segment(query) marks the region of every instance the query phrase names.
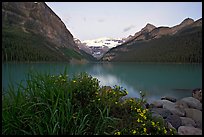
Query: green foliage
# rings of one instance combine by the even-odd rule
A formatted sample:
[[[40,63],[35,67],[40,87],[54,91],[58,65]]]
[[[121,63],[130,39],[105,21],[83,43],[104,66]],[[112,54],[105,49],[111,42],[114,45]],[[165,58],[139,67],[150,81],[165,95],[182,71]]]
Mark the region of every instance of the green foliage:
[[[71,49],[70,49],[63,47],[59,49],[66,55],[64,56],[67,56],[69,58],[73,58],[81,60],[82,58],[83,60],[83,56],[77,52]]]
[[[63,134],[76,135],[94,135],[103,134],[107,135],[116,134],[139,134],[137,135],[146,134],[156,135],[165,134],[174,134],[172,129],[167,129],[165,125],[158,121],[153,121],[151,114],[144,106],[145,102],[144,97],[142,93],[140,99],[129,98],[125,99],[122,98],[128,94],[128,91],[119,86],[111,87],[99,87],[99,81],[86,73],[82,73],[74,76],[72,78],[68,76],[65,69],[64,74],[56,75],[34,73],[30,73],[27,77],[26,86],[19,85],[18,89],[16,90],[11,86],[7,93],[2,96],[2,134],[21,135],[25,134],[30,135],[40,134],[43,135],[47,134],[52,135],[59,135]]]
[[[29,32],[28,33],[24,32],[21,28],[13,26],[4,26],[2,32],[2,51],[3,61],[69,61],[59,53],[47,47],[51,46],[55,46],[44,39],[42,36],[39,36],[33,33]]]

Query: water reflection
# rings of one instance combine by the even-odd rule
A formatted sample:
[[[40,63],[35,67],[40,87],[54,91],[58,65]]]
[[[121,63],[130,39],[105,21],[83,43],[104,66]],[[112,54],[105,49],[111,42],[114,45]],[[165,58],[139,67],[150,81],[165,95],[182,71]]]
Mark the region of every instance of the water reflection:
[[[69,76],[72,76],[81,72],[86,72],[99,80],[101,85],[113,86],[117,85],[127,89],[130,97],[139,97],[139,91],[141,90],[146,93],[147,97],[149,101],[156,99],[158,99],[162,96],[173,96],[179,98],[187,96],[191,96],[191,90],[198,87],[202,88],[202,65],[194,64],[149,64],[127,63],[96,63],[81,65],[74,64],[56,63],[39,63],[23,64],[7,63],[2,65],[2,82],[3,88],[6,88],[9,82],[18,83],[22,80],[24,80],[28,72],[32,70],[33,71],[42,72],[40,73],[48,72],[52,74],[58,74],[63,73],[66,66]],[[186,89],[184,90],[177,90],[179,89]]]

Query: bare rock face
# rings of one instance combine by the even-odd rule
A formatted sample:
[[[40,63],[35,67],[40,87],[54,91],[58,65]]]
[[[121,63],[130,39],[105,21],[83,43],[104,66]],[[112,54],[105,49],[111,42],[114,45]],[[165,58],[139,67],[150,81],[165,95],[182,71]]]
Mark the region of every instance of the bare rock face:
[[[194,23],[194,20],[190,18],[187,18],[180,23],[180,24],[175,26],[171,28],[172,32],[172,34],[174,34],[183,28],[190,25]]]
[[[23,30],[29,33],[29,32],[33,32],[37,34],[41,35],[45,37],[55,44],[58,47],[67,47],[72,48],[76,50],[78,50],[78,48],[74,42],[73,37],[73,36],[66,27],[65,25],[57,15],[43,2],[3,2],[2,5],[2,17],[3,23],[4,25],[4,21],[8,23],[10,24],[8,25],[14,25],[21,26]]]
[[[150,32],[157,27],[155,27],[155,26],[149,23],[141,30],[141,33],[145,33]]]

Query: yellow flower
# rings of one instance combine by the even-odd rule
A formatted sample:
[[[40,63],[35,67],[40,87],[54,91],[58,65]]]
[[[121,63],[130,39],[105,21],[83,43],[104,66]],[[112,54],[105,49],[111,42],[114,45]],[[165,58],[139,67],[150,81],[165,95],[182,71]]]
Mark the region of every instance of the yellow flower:
[[[75,82],[77,81],[73,80],[74,83],[77,83]]]
[[[167,130],[165,128],[164,131],[165,135],[167,132]]]
[[[147,117],[146,116],[143,117],[146,121]]]
[[[145,134],[147,130],[145,127],[144,130]]]
[[[117,135],[121,135],[121,132],[116,132],[113,134]]]
[[[141,110],[139,109],[137,109],[137,112],[141,112]]]
[[[153,127],[155,126],[155,122],[153,121],[151,122]]]
[[[145,109],[144,108],[143,113],[146,113],[148,111]]]
[[[136,130],[133,130],[133,134],[136,134]]]
[[[137,120],[138,124],[140,121],[139,117]]]

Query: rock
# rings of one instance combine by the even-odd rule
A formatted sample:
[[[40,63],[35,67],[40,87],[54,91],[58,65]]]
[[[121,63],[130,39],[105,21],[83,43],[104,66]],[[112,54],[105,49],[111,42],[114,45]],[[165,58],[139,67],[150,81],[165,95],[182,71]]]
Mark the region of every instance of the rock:
[[[195,127],[202,128],[202,112],[199,110],[190,108],[186,108],[185,110],[186,114],[186,117],[192,118],[195,122],[197,126]]]
[[[178,129],[179,126],[181,126],[181,122],[182,122],[179,116],[175,115],[169,115],[165,120],[169,122],[169,124],[170,122],[172,126],[176,129]]]
[[[185,108],[189,108],[186,102],[182,101],[183,100],[179,100],[174,104],[178,106],[179,106],[179,107],[184,109]]]
[[[157,113],[153,112],[152,115],[153,121],[156,122],[160,122],[163,126],[165,122],[162,116]]]
[[[171,123],[167,121],[167,126],[170,130],[170,128],[174,130],[176,130],[172,125]]]
[[[192,93],[192,97],[196,98],[197,99],[202,103],[202,89],[198,88],[197,88],[193,90]]]
[[[196,127],[196,124],[194,120],[188,117],[180,117],[182,122],[182,124],[180,125],[185,126],[189,126]]]
[[[186,126],[180,126],[178,129],[178,134],[181,135],[202,135],[202,130],[194,127]]]
[[[194,109],[202,110],[202,105],[198,99],[191,97],[187,97],[180,99],[185,102],[190,108],[196,108]]]
[[[164,119],[168,117],[168,116],[172,114],[168,109],[162,108],[152,108],[151,111],[157,113],[163,117]]]
[[[164,96],[166,97],[161,97],[161,100],[168,100],[172,102],[176,102],[177,101],[176,98],[168,96]]]
[[[162,108],[163,106],[163,102],[160,100],[155,100],[157,101],[153,101],[150,105],[152,105],[154,107],[158,108]]]
[[[172,102],[167,100],[162,100],[163,102],[163,108],[168,109],[170,111],[172,112],[170,113],[180,116],[185,116],[185,110],[184,109],[179,107],[180,106],[174,105],[176,104]]]

